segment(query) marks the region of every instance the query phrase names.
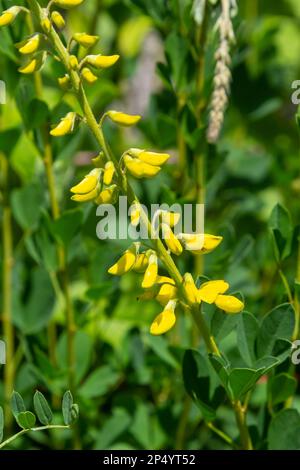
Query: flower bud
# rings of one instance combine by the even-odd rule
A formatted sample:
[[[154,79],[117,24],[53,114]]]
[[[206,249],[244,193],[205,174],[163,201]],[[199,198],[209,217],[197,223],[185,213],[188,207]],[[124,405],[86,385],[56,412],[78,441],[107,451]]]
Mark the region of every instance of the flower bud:
[[[182,253],[183,249],[182,246],[174,234],[170,227],[166,224],[162,224],[161,226],[162,230],[163,238],[170,251],[174,254],[178,256]]]
[[[93,200],[97,197],[99,193],[100,185],[97,185],[96,188],[91,191],[84,194],[74,194],[71,198],[71,200],[73,200],[77,202],[88,202]]]
[[[118,61],[119,57],[119,55],[115,55],[107,56],[99,54],[100,55],[88,55],[86,58],[86,62],[90,65],[98,69],[107,68],[111,67],[112,66]]]
[[[141,116],[137,115],[131,115],[124,113],[112,110],[107,112],[107,116],[115,123],[123,126],[128,127],[135,125],[141,118]]]
[[[110,185],[112,181],[113,177],[115,173],[115,167],[113,162],[110,161],[106,163],[104,168],[103,181],[105,185]]]
[[[0,16],[0,27],[2,26],[6,26],[12,24],[15,19],[20,12],[21,10],[21,8],[17,6],[14,6],[6,10],[4,10]]]
[[[175,312],[176,304],[176,300],[170,300],[167,304],[164,309],[155,319],[151,325],[150,329],[150,333],[153,335],[160,335],[165,333],[168,331],[173,327],[176,322]]]
[[[90,84],[94,83],[98,78],[97,76],[93,74],[89,68],[86,67],[82,69],[81,74],[81,75],[86,82]]]
[[[50,32],[51,28],[51,23],[48,17],[46,17],[41,20],[41,26],[44,32],[47,34]]]
[[[70,88],[70,76],[67,74],[66,73],[63,77],[59,77],[58,80],[59,85],[62,89],[67,90]]]
[[[108,273],[112,274],[113,275],[122,275],[126,273],[132,269],[135,263],[137,256],[137,244],[133,244],[121,257],[114,265],[109,268]]]
[[[90,192],[94,190],[98,184],[99,182],[99,178],[101,173],[101,169],[94,169],[87,175],[85,177],[80,183],[70,189],[71,192],[77,194],[85,194]]]
[[[63,29],[65,26],[65,21],[62,15],[58,12],[57,11],[53,11],[51,14],[51,18],[55,26],[59,29]]]
[[[99,36],[86,34],[87,33],[75,33],[73,36],[73,38],[77,43],[83,47],[88,48],[94,46],[99,39]]]
[[[139,205],[138,205],[134,204],[136,205],[131,206],[130,211],[130,218],[132,226],[136,227],[139,224],[141,212]]]
[[[38,53],[37,55],[24,65],[22,66],[18,69],[20,73],[26,74],[30,74],[36,72],[41,69],[44,64],[46,58],[46,54],[44,53]]]
[[[81,4],[84,0],[54,0],[54,2],[53,3],[57,5],[61,8],[66,9],[70,9],[77,6]]]
[[[108,187],[101,191],[95,202],[97,205],[104,204],[115,204],[118,193],[118,189],[117,185],[112,185]]]
[[[230,295],[219,295],[216,299],[215,304],[218,308],[230,314],[236,314],[241,312],[244,308],[244,304],[242,301],[235,297]]]
[[[72,70],[76,70],[78,67],[78,60],[76,56],[74,55],[70,55],[69,60],[69,65]]]
[[[50,134],[55,137],[58,137],[66,135],[72,133],[76,124],[77,116],[75,112],[69,112],[66,116],[62,118],[59,124],[50,131]]]
[[[150,288],[155,284],[158,272],[158,262],[157,257],[155,253],[154,253],[150,255],[148,267],[147,267],[142,283],[142,288],[146,289]]]
[[[42,35],[38,33],[36,33],[32,35],[32,36],[16,45],[20,53],[25,55],[27,54],[31,54],[37,51],[41,43],[42,39]]]

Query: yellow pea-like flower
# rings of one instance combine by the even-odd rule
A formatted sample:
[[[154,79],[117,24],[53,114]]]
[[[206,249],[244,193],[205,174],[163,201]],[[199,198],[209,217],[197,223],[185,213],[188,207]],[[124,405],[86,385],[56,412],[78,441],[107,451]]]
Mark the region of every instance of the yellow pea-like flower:
[[[127,127],[135,125],[141,118],[141,116],[137,115],[130,115],[125,113],[112,110],[107,112],[107,115],[114,123]]]
[[[118,55],[104,56],[106,55],[97,54],[99,55],[88,55],[86,58],[86,62],[90,65],[96,68],[100,69],[104,68],[108,68],[114,65],[118,60],[120,56]]]
[[[97,184],[96,188],[91,191],[84,194],[75,194],[71,196],[71,200],[73,200],[77,202],[88,202],[94,200],[97,196],[99,192],[100,186],[98,185]]]
[[[92,71],[87,67],[84,67],[81,72],[81,75],[86,82],[90,84],[92,84],[99,79],[98,78],[94,73],[93,75]]]
[[[135,263],[137,255],[137,248],[135,244],[134,244],[127,250],[124,253],[121,257],[114,265],[109,268],[108,273],[112,274],[113,275],[122,275],[126,273],[132,269]]]
[[[142,288],[146,289],[150,288],[155,284],[158,272],[158,263],[156,254],[152,254],[149,258],[149,263],[145,272],[144,277],[142,283]]]
[[[170,227],[174,227],[179,221],[181,216],[181,214],[164,210],[162,210],[160,214],[161,221],[166,224]]]
[[[51,28],[51,23],[48,17],[46,17],[41,20],[41,26],[44,32],[48,34],[50,32]]]
[[[232,314],[236,314],[241,312],[244,308],[244,304],[242,301],[235,297],[231,295],[218,295],[215,301],[215,305],[219,308],[227,313]]]
[[[92,162],[95,167],[100,168],[104,168],[106,161],[107,161],[105,155],[104,156],[104,152],[101,151],[96,157],[92,158]]]
[[[226,292],[229,288],[229,284],[223,280],[212,280],[214,281],[209,281],[202,284],[200,288],[198,290],[198,297],[199,301],[203,301],[209,304],[210,304],[214,303],[219,294],[222,294]]]
[[[135,228],[139,223],[141,214],[141,210],[139,206],[137,205],[133,205],[130,210],[130,217],[131,223]]]
[[[18,69],[20,73],[27,74],[31,74],[41,69],[44,63],[45,59],[45,54],[43,53],[38,53],[37,55],[24,65],[22,66]]]
[[[95,201],[96,205],[105,204],[113,204],[116,202],[116,198],[118,194],[118,189],[117,185],[112,185],[102,190],[99,195]]]
[[[160,166],[166,163],[167,161],[170,157],[170,155],[166,153],[159,153],[147,151],[143,151],[138,154],[138,158],[142,161],[149,164],[156,166]]]
[[[73,39],[79,44],[83,47],[88,48],[94,46],[99,39],[99,36],[94,35],[90,35],[86,33],[76,33],[73,35]]]
[[[17,6],[14,6],[10,8],[2,12],[2,13],[0,16],[0,27],[2,26],[6,26],[12,24],[18,14],[21,10],[21,8]]]
[[[160,304],[164,306],[172,299],[178,298],[177,297],[177,289],[174,285],[167,283],[166,284],[162,284],[156,297],[156,299]]]
[[[149,260],[147,255],[146,253],[142,253],[137,256],[136,261],[133,267],[133,271],[137,272],[138,273],[144,273],[147,268]]]
[[[111,184],[113,177],[115,173],[115,167],[113,162],[110,161],[105,164],[104,169],[103,180],[104,184],[109,185]]]
[[[183,242],[185,249],[192,252],[194,254],[205,254],[209,253],[215,249],[220,244],[223,239],[223,236],[216,236],[208,234],[190,234],[182,233],[177,236]]]
[[[60,123],[51,130],[50,133],[52,136],[57,137],[63,136],[72,133],[74,129],[76,121],[77,116],[75,112],[69,112],[65,117],[61,119]]]
[[[76,56],[75,55],[71,55],[69,58],[69,65],[72,70],[76,70],[78,67],[78,60]]]
[[[58,29],[63,29],[65,26],[65,21],[63,17],[59,12],[55,11],[54,10],[51,14],[51,18],[53,22]]]
[[[161,168],[159,167],[153,166],[143,162],[135,158],[130,157],[129,155],[125,155],[124,158],[124,162],[126,167],[133,177],[140,179],[143,178],[148,178],[153,177],[159,172]]]
[[[84,0],[54,0],[54,3],[60,7],[61,8],[65,9],[69,9],[77,6],[81,4]]]
[[[184,280],[183,284],[186,294],[187,297],[189,301],[190,302],[194,304],[194,303],[198,303],[198,291],[195,284],[194,280],[191,274],[190,273],[186,273],[184,276]]]
[[[69,88],[70,84],[70,76],[67,74],[66,73],[63,77],[59,77],[58,80],[59,85],[62,89],[67,90]]]
[[[166,276],[162,276],[158,275],[156,279],[156,284],[168,284],[175,285],[175,281],[171,278]]]
[[[176,301],[174,300],[170,300],[167,304],[163,311],[156,317],[151,325],[150,329],[150,333],[153,335],[160,335],[165,333],[168,331],[173,327],[176,322],[175,311],[176,305]]]
[[[39,33],[36,33],[24,41],[16,45],[20,53],[25,55],[27,54],[31,54],[37,51],[40,45],[42,37]]]
[[[163,238],[166,244],[172,253],[178,256],[182,253],[183,249],[181,244],[174,234],[169,225],[165,224],[161,224]]]
[[[101,169],[94,169],[87,175],[85,177],[81,182],[74,186],[70,189],[71,192],[77,194],[86,194],[94,190],[98,184],[99,182],[99,177],[101,173]]]

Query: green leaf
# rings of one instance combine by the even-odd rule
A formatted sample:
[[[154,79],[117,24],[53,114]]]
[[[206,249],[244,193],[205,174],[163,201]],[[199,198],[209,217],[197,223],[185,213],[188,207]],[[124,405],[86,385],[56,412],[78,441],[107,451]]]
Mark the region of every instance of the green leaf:
[[[2,442],[3,438],[4,422],[4,416],[3,409],[0,405],[0,443]]]
[[[269,226],[272,232],[274,246],[275,256],[277,260],[282,260],[289,256],[291,251],[291,245],[293,230],[293,228],[290,215],[287,209],[279,204],[277,204],[274,208],[271,214],[269,222]]]
[[[114,371],[109,365],[103,366],[97,369],[90,374],[85,381],[78,391],[81,397],[86,398],[92,398],[99,397],[103,395],[108,392],[110,388],[111,388],[117,383],[120,378],[119,372]]]
[[[227,337],[229,334],[235,327],[238,320],[238,315],[225,315],[220,309],[216,309],[212,317],[211,322],[211,333],[219,342]]]
[[[146,338],[146,341],[149,346],[157,355],[159,357],[168,364],[172,367],[177,368],[179,365],[177,361],[171,353],[169,349],[169,347],[168,343],[164,337],[155,337],[149,334],[148,334]]]
[[[19,224],[24,230],[28,230],[32,231],[36,228],[41,214],[41,210],[44,204],[44,192],[41,186],[37,184],[31,184],[19,189],[15,189],[12,193],[11,200],[13,214]]]
[[[93,347],[93,342],[91,337],[86,333],[82,331],[77,331],[74,338],[75,350],[75,373],[76,383],[79,383],[89,368],[91,360]],[[68,365],[67,340],[67,335],[64,333],[60,335],[57,345],[56,353],[57,359],[62,369],[67,369]]]
[[[97,434],[97,440],[95,446],[96,449],[100,449],[102,450],[110,448],[112,443],[128,428],[131,422],[132,418],[125,409],[121,408],[115,408],[111,417],[109,417],[107,421],[102,424],[100,430]]]
[[[293,377],[285,373],[281,373],[272,377],[271,377],[268,383],[268,400],[272,406],[285,402],[287,399],[295,394],[297,387],[297,380]]]
[[[254,316],[250,313],[245,311],[238,317],[237,324],[237,345],[240,353],[243,359],[247,365],[251,367],[256,360],[255,353],[255,343],[258,332],[259,327],[258,322]]]
[[[13,414],[15,418],[17,417],[19,413],[27,411],[26,410],[26,409],[23,398],[22,397],[18,392],[14,391],[13,391],[11,399],[11,409]]]
[[[83,211],[80,209],[75,209],[73,210],[69,210],[64,212],[61,217],[56,220],[52,223],[52,231],[54,236],[67,247],[77,233],[82,224],[83,220]]]
[[[4,153],[7,157],[11,153],[17,143],[21,133],[21,128],[12,128],[7,130],[0,132],[0,151]]]
[[[36,422],[36,418],[34,414],[33,413],[29,411],[24,411],[26,412],[20,412],[17,416],[16,418],[17,422],[21,428],[25,429],[29,429],[33,428]]]
[[[300,415],[298,411],[294,409],[284,409],[274,416],[270,424],[268,431],[268,450],[300,450]]]
[[[70,391],[66,391],[64,394],[62,402],[62,411],[64,422],[67,426],[68,425],[72,424],[73,420],[72,411],[73,401],[73,397]]]
[[[243,368],[236,368],[231,371],[229,375],[228,381],[228,385],[232,393],[233,398],[237,400],[243,397],[255,384],[258,379],[263,373],[263,369],[256,371],[258,370]]]
[[[35,98],[29,102],[28,107],[30,111],[30,118],[27,123],[27,129],[29,130],[41,128],[42,125],[46,123],[49,118],[49,111],[48,107],[46,103],[36,98]]]
[[[290,340],[292,336],[294,328],[294,309],[289,303],[285,303],[276,307],[263,318],[259,331],[257,341],[257,354],[259,358],[266,355],[274,355],[273,350],[278,339]]]
[[[38,418],[41,423],[45,425],[49,425],[53,419],[53,415],[48,403],[46,399],[41,392],[37,391],[36,391],[33,399],[34,403],[34,408]]]
[[[216,410],[223,401],[225,397],[224,389],[214,383],[213,372],[209,363],[205,357],[199,352],[195,350],[187,350],[184,355],[183,362],[183,378],[185,387],[187,392],[194,400],[201,411],[205,420],[211,421],[215,419],[216,415]]]

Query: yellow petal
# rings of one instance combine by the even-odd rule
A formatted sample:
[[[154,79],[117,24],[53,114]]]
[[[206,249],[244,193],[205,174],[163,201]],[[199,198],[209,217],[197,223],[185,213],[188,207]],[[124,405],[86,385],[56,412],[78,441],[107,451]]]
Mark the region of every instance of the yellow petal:
[[[222,236],[218,236],[207,234],[204,235],[204,240],[203,253],[209,253],[212,251],[222,242],[223,238]]]
[[[72,112],[69,112],[65,117],[61,119],[60,123],[54,128],[50,131],[51,135],[56,137],[63,136],[72,132],[73,131],[76,119],[76,113]]]
[[[70,55],[69,60],[69,65],[72,70],[76,70],[78,66],[78,60],[76,56],[74,55]]]
[[[161,225],[163,236],[163,238],[166,244],[172,253],[178,256],[182,253],[183,249],[182,246],[179,241],[174,234],[171,229],[167,224],[163,224]]]
[[[155,319],[152,324],[150,328],[150,333],[153,335],[160,335],[165,333],[171,329],[174,325],[176,321],[175,313],[174,312],[176,304],[176,300],[170,300],[165,308]]]
[[[50,32],[51,28],[51,23],[49,19],[49,18],[46,17],[41,20],[41,26],[44,32],[48,34]]]
[[[145,254],[147,253],[142,253],[137,256],[135,263],[133,267],[133,271],[140,273],[144,273],[147,268],[149,260],[147,255]]]
[[[95,202],[97,205],[104,204],[114,204],[116,200],[116,197],[118,193],[118,189],[116,185],[111,185],[111,186],[101,191]]]
[[[124,253],[121,257],[114,265],[109,268],[108,273],[112,274],[113,275],[122,275],[126,273],[131,270],[135,263],[136,259],[136,248],[137,247],[133,246]]]
[[[87,33],[75,33],[73,36],[73,38],[77,43],[86,48],[88,48],[94,46],[99,39],[99,36],[86,34]]]
[[[107,111],[107,116],[115,123],[126,127],[135,125],[141,118],[141,116],[137,115],[131,115],[124,113],[116,111]]]
[[[194,254],[206,254],[214,250],[222,241],[223,237],[219,236],[216,236],[208,234],[188,234],[182,233],[177,237],[182,240],[186,249]]]
[[[138,154],[138,158],[142,161],[149,164],[156,166],[160,166],[164,164],[170,157],[170,155],[165,153],[159,153],[147,151],[142,151],[142,152]]]
[[[98,68],[99,69],[104,68],[108,68],[112,66],[118,61],[119,57],[119,55],[104,56],[105,55],[90,55],[86,57],[86,62],[94,67]]]
[[[10,8],[2,12],[2,13],[0,16],[0,27],[10,25],[15,19],[18,14],[21,10],[21,8],[17,6],[14,6]]]
[[[92,73],[90,69],[86,67],[82,69],[81,74],[85,81],[91,84],[98,80],[98,77]]]
[[[175,299],[177,296],[177,289],[174,285],[168,284],[162,284],[156,297],[156,299],[161,305],[165,306],[171,299]]]
[[[78,194],[85,194],[93,190],[97,186],[99,179],[99,178],[101,171],[100,169],[94,169],[78,184],[74,186],[69,190],[72,192]]]
[[[70,198],[73,200],[77,202],[88,202],[94,200],[97,196],[99,191],[99,187],[97,186],[96,188],[89,192],[84,194],[75,194]]]
[[[162,210],[160,215],[161,217],[162,222],[170,226],[170,227],[174,227],[179,221],[181,216],[181,214],[173,212]]]
[[[209,281],[201,285],[200,289],[198,291],[198,299],[207,303],[210,304],[214,303],[218,295],[221,294],[225,293],[229,288],[229,284],[223,280],[212,280],[214,281]]]
[[[70,84],[70,78],[68,74],[66,74],[62,77],[59,77],[58,80],[59,85],[62,89],[67,90],[69,88]]]
[[[54,0],[54,3],[60,7],[64,9],[69,9],[77,6],[81,4],[84,0]]]
[[[156,255],[152,254],[149,259],[149,263],[144,275],[144,277],[142,283],[142,288],[146,288],[144,289],[150,288],[155,284],[158,272],[158,268],[157,259]]]
[[[113,162],[107,162],[104,168],[103,181],[105,185],[110,185],[112,181],[115,171],[115,167]]]
[[[18,69],[20,73],[26,74],[30,74],[40,70],[44,63],[46,55],[43,53],[38,53],[35,57],[25,64]]]
[[[38,48],[40,43],[41,37],[39,34],[35,34],[30,38],[24,42],[23,42],[18,46],[17,46],[20,53],[24,54],[30,54],[36,52]]]
[[[227,313],[232,314],[236,314],[240,312],[244,309],[244,304],[242,301],[235,297],[230,295],[218,295],[215,302],[215,305],[219,308]]]
[[[65,27],[65,21],[63,17],[59,12],[55,11],[54,10],[51,14],[51,18],[53,22],[57,28],[62,29]]]
[[[188,297],[189,302],[194,303],[198,303],[198,299],[197,294],[198,296],[198,291],[194,282],[194,280],[191,274],[190,273],[186,273],[184,276],[184,280],[183,285],[186,293],[187,299]]]
[[[165,283],[175,285],[175,281],[171,278],[166,276],[162,276],[158,275],[156,279],[156,284],[163,284]]]
[[[126,167],[131,174],[135,177],[139,179],[144,178],[149,178],[154,176],[159,172],[161,168],[159,167],[153,166],[143,162],[135,158],[130,157],[129,155],[125,155],[124,160]]]
[[[130,212],[130,216],[131,224],[136,227],[138,224],[140,220],[141,212],[139,206],[135,205],[133,207],[132,205]]]

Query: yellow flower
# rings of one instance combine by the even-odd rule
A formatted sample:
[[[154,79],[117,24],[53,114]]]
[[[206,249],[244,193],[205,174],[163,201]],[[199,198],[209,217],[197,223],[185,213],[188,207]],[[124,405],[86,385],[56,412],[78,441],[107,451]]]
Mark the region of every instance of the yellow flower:
[[[51,130],[50,133],[52,136],[57,137],[63,136],[73,132],[76,121],[77,116],[75,112],[69,112],[66,116],[61,119],[60,123]]]
[[[63,17],[59,12],[55,11],[54,10],[51,14],[51,18],[53,22],[58,29],[63,29],[65,26],[65,21]]]
[[[84,80],[90,84],[91,84],[98,80],[98,77],[92,73],[92,72],[88,67],[84,67],[81,72],[81,76],[82,76]]]
[[[71,200],[73,200],[77,202],[88,202],[94,200],[97,196],[99,192],[99,185],[97,185],[95,189],[94,189],[89,192],[82,194],[74,194],[71,198]]]
[[[157,166],[161,166],[161,165],[165,164],[170,157],[170,155],[166,153],[159,153],[147,151],[142,151],[142,152],[138,154],[138,158],[142,161],[149,164]]]
[[[183,285],[186,293],[186,295],[189,301],[190,302],[194,304],[194,303],[198,303],[198,291],[194,282],[194,280],[191,274],[190,273],[186,273],[185,272]]]
[[[117,185],[112,185],[108,187],[101,191],[95,202],[97,205],[104,204],[112,204],[116,202],[116,198],[118,194],[118,189]]]
[[[62,89],[67,90],[69,88],[70,84],[70,78],[68,74],[66,74],[62,77],[59,77],[58,80],[59,85]]]
[[[142,283],[142,288],[146,289],[150,288],[155,284],[158,272],[158,262],[156,254],[151,254],[149,258],[149,263],[144,275],[144,277]]]
[[[89,174],[85,176],[83,180],[78,184],[74,186],[70,189],[71,192],[77,194],[85,194],[90,192],[94,190],[99,182],[99,177],[101,173],[101,169],[97,169],[92,170]]]
[[[131,224],[135,227],[137,226],[140,220],[141,212],[140,207],[137,205],[133,205],[130,210],[130,216]]]
[[[216,236],[208,234],[190,234],[182,233],[177,236],[183,242],[185,249],[189,250],[194,254],[205,254],[209,253],[215,249],[222,241],[223,237],[219,236]]]
[[[175,312],[176,305],[176,301],[174,300],[170,300],[163,310],[155,319],[151,325],[150,329],[150,333],[153,335],[160,335],[165,333],[171,329],[174,325],[176,321]]]
[[[54,4],[55,4],[64,9],[69,9],[77,6],[81,4],[84,0],[54,0]]]
[[[48,34],[50,32],[51,28],[51,23],[48,17],[44,17],[41,21],[41,26],[44,32]]]
[[[19,13],[21,10],[21,8],[17,6],[14,6],[10,8],[2,12],[2,13],[0,16],[0,27],[2,26],[6,26],[12,24],[16,17]]]
[[[30,74],[40,70],[44,63],[46,57],[45,53],[38,53],[35,57],[25,64],[18,69],[20,73],[26,74]]]
[[[86,48],[88,48],[94,46],[99,39],[99,36],[86,34],[87,33],[75,33],[73,36],[73,38],[77,43]]]
[[[37,33],[27,39],[16,45],[16,46],[21,54],[31,54],[37,51],[41,42],[42,36],[41,34]]]
[[[161,168],[159,167],[150,165],[139,160],[135,158],[130,157],[129,155],[125,155],[124,158],[124,162],[126,167],[131,174],[133,176],[139,179],[144,178],[148,178],[153,177],[159,172]]]
[[[178,298],[177,297],[177,289],[174,285],[167,283],[165,283],[161,285],[161,286],[156,297],[156,299],[160,304],[164,306],[165,305],[172,299]]]
[[[229,284],[223,280],[212,280],[214,281],[209,281],[202,284],[198,290],[198,299],[199,301],[203,301],[209,304],[211,304],[215,302],[219,294],[222,294],[226,292],[229,288]]]
[[[236,314],[240,312],[244,309],[244,304],[242,301],[235,297],[231,295],[218,295],[217,299],[216,297],[215,305],[219,308],[227,313],[232,314]]]
[[[72,70],[76,70],[78,66],[78,60],[76,56],[74,55],[70,55],[69,60],[69,65]]]
[[[104,184],[109,185],[111,184],[113,177],[115,173],[115,167],[113,162],[110,161],[105,164],[104,169],[103,180]]]
[[[147,268],[149,260],[148,257],[147,253],[142,253],[137,256],[135,263],[132,270],[138,273],[144,273]]]
[[[163,284],[165,283],[175,285],[175,281],[171,278],[166,276],[162,276],[158,275],[156,279],[156,284]]]
[[[127,127],[135,125],[141,118],[141,116],[137,115],[131,115],[121,112],[111,110],[107,112],[107,115],[114,123]]]
[[[86,58],[86,62],[90,65],[94,67],[99,69],[104,68],[108,68],[112,66],[118,61],[119,57],[119,55],[115,55],[107,56],[99,54],[100,55],[88,55]]]
[[[169,226],[166,224],[161,224],[161,227],[164,241],[172,253],[178,256],[182,253],[183,249],[180,243]]]
[[[119,260],[112,266],[109,268],[108,273],[112,274],[113,275],[122,275],[126,273],[132,269],[135,263],[137,255],[137,248],[136,244],[134,244],[127,250],[126,250]]]
[[[172,212],[164,210],[161,210],[160,215],[161,221],[166,224],[170,227],[174,227],[179,221],[181,216],[179,213]]]

